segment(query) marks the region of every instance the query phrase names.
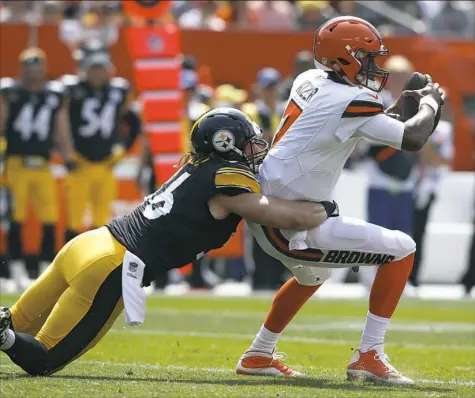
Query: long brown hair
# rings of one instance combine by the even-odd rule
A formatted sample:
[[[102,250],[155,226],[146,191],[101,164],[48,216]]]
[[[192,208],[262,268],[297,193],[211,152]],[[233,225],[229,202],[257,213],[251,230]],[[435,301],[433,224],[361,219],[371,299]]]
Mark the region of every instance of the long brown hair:
[[[177,165],[173,166],[176,168],[180,168],[187,164],[199,165],[210,158],[210,154],[206,155],[197,153],[190,151],[182,156],[179,161]]]

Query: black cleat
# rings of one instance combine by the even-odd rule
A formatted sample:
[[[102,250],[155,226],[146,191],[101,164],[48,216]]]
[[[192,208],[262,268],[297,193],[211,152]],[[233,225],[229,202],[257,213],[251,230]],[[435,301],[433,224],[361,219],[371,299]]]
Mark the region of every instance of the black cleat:
[[[11,321],[11,314],[10,310],[6,307],[0,307],[0,346],[4,344],[6,340],[7,336],[7,333],[10,327]]]

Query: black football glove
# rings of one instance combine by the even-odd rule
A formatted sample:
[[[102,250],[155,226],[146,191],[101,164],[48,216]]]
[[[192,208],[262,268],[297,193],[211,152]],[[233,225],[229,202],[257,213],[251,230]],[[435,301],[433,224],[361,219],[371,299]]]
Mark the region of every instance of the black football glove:
[[[339,215],[339,208],[336,202],[335,201],[329,202],[331,201],[321,201],[323,202],[319,202],[324,208],[327,214],[328,218],[333,217],[338,217]]]

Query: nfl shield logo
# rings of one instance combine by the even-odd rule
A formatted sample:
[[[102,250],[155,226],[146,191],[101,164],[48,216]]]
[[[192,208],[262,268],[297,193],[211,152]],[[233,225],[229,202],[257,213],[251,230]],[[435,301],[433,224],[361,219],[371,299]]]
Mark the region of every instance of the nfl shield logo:
[[[130,272],[136,272],[138,267],[138,264],[134,262],[130,262],[128,268]]]
[[[163,46],[163,42],[162,38],[157,35],[153,34],[154,35],[151,35],[147,41],[147,45],[149,50],[153,52],[158,52],[162,50]]]

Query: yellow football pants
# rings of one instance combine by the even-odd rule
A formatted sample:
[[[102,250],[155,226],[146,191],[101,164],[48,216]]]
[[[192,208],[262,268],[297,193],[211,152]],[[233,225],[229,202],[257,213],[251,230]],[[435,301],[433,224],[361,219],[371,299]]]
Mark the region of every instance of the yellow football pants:
[[[24,160],[22,156],[8,156],[6,164],[6,174],[8,187],[12,195],[13,203],[13,220],[22,224],[25,220],[27,212],[27,206],[30,201],[34,204],[36,215],[42,224],[53,224],[57,222],[58,214],[58,204],[56,184],[48,163],[44,166],[40,168],[29,168],[24,165]]]
[[[57,371],[95,346],[111,327],[123,309],[122,292],[122,262],[126,249],[110,233],[105,226],[82,234],[69,242],[62,248],[51,265],[22,295],[11,309],[14,330],[32,335],[48,349],[48,366],[50,374]]]
[[[90,205],[92,216],[92,227],[99,227],[107,223],[110,218],[111,205],[117,194],[117,182],[110,165],[106,162],[101,162],[93,163],[82,160],[78,162],[79,167],[68,175],[66,182],[67,214],[67,228],[74,231],[82,230],[83,226],[83,219],[86,208]]]

